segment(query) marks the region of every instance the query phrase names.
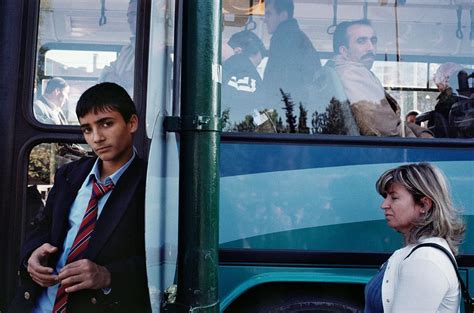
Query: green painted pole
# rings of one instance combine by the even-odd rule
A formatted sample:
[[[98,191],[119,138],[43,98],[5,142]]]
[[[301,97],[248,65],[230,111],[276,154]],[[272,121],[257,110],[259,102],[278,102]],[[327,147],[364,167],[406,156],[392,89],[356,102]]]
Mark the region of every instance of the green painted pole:
[[[221,0],[183,0],[182,56],[181,107],[179,227],[178,252],[178,282],[176,308],[178,312],[219,312],[218,285],[218,247],[219,217],[218,213],[219,201],[219,151],[221,124],[220,119],[220,53],[221,31]]]

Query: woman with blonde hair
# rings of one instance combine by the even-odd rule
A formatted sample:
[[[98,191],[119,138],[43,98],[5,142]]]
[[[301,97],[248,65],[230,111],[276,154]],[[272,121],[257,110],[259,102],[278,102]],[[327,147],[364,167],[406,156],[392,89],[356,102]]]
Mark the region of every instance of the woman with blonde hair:
[[[384,199],[381,205],[388,225],[403,235],[405,246],[394,253],[367,285],[365,292],[366,301],[365,312],[458,312],[460,303],[460,295],[459,284],[455,269],[447,255],[436,247],[424,247],[414,250],[417,245],[424,243],[438,244],[449,251],[453,256],[457,254],[459,245],[464,233],[464,225],[457,210],[453,206],[446,179],[441,171],[436,167],[428,163],[404,165],[387,171],[381,175],[376,184],[377,191]]]

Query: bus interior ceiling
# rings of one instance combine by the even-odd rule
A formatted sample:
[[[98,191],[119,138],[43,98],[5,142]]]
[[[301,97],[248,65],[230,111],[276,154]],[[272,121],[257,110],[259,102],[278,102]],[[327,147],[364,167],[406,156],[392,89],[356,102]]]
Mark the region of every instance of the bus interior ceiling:
[[[395,0],[342,0],[336,1],[322,0],[318,1],[302,0],[295,0],[295,16],[304,30],[319,52],[332,52],[332,36],[327,29],[335,22],[358,19],[366,17],[372,21],[379,37],[379,52],[397,54],[397,44],[400,53],[410,55],[469,56],[473,48],[473,42],[470,38],[471,27],[470,10],[474,9],[473,0],[411,0],[401,1],[395,6]],[[102,4],[95,0],[81,0],[77,1],[56,1],[43,7],[41,24],[42,42],[82,43],[85,39],[89,43],[124,45],[128,43],[128,26],[126,16],[128,1],[106,1],[104,15],[107,23],[100,25]],[[268,47],[270,37],[264,29],[262,10],[251,18],[256,22],[256,31]],[[223,40],[228,40],[231,35],[244,25],[224,27]],[[224,12],[224,21],[231,21],[237,16],[232,12]],[[463,38],[458,38],[458,10],[461,10],[460,22]],[[256,2],[248,1],[223,0],[223,2]],[[337,6],[337,16],[334,20],[334,5]],[[398,26],[398,43],[396,35]]]
[[[365,17],[371,20],[379,38],[378,52],[390,54],[420,55],[425,56],[431,55],[440,56],[472,56],[473,45],[471,24],[470,11],[474,9],[474,2],[470,0],[453,1],[449,0],[411,0],[401,1],[389,0],[353,1],[355,0],[325,1],[295,0],[295,17],[316,48],[320,52],[332,52],[332,35],[330,26],[343,21],[361,19]],[[268,48],[270,36],[266,31],[261,8],[251,19],[256,23],[255,31],[263,40]],[[230,36],[244,25],[224,27],[223,41],[228,40]],[[228,12],[228,16],[224,16],[224,24],[234,25],[235,16],[232,12]],[[463,37],[457,36],[458,27],[458,9],[462,15],[459,20]],[[338,13],[335,19],[334,12]],[[399,36],[395,36],[398,30]]]
[[[126,17],[128,0],[114,1],[106,1],[103,15],[102,10],[101,2],[94,0],[75,0],[73,1],[58,1],[45,3],[41,8],[40,30],[43,37],[41,38],[44,43],[58,42],[65,43],[89,43],[123,45],[127,44],[129,40],[129,28]]]

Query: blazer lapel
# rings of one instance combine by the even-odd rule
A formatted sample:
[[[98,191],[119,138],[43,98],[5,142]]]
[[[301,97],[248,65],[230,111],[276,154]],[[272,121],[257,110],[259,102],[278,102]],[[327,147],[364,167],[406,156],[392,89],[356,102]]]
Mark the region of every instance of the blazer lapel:
[[[51,236],[52,243],[62,243],[66,235],[68,228],[68,219],[71,207],[83,182],[90,171],[95,161],[93,158],[87,160],[84,164],[77,167],[66,173],[63,172],[61,177],[56,178],[56,181],[59,195],[55,202],[53,217],[53,222]]]
[[[136,190],[143,174],[141,168],[141,161],[136,155],[136,158],[120,178],[117,184],[114,188],[111,195],[107,201],[97,221],[94,232],[88,246],[85,257],[89,259],[94,260],[112,233],[119,223],[133,198]]]

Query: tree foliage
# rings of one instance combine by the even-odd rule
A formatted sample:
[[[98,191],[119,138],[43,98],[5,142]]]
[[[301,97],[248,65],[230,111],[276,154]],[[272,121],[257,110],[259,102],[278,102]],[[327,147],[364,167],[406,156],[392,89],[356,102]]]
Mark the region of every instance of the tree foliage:
[[[298,133],[304,133],[309,134],[310,132],[310,130],[308,126],[307,125],[307,111],[304,107],[300,101],[299,107],[299,111],[298,128]]]
[[[332,98],[324,113],[319,113],[315,111],[312,116],[312,129],[313,133],[328,134],[337,134],[342,135],[347,134],[347,129],[345,125],[344,117],[342,111],[340,102],[334,98]]]
[[[50,172],[52,153],[51,148],[51,144],[41,144],[34,147],[31,151],[28,166],[28,173],[29,183],[40,184],[50,184]]]
[[[280,87],[280,91],[282,95],[282,100],[284,104],[284,108],[285,112],[287,127],[289,133],[296,133],[296,121],[297,119],[295,115],[293,114],[294,110],[294,104],[289,93],[285,93]]]
[[[282,109],[285,113],[285,122],[275,109],[265,109],[257,111],[254,115],[246,115],[243,121],[231,123],[231,115],[229,109],[224,110],[222,114],[222,123],[224,131],[246,132],[273,133],[332,134],[343,135],[348,133],[347,128],[345,123],[342,105],[348,105],[347,103],[341,104],[341,102],[334,98],[331,99],[324,112],[320,113],[316,111],[311,115],[311,129],[308,125],[308,111],[300,101],[298,108],[298,116],[294,114],[295,105],[289,93],[285,93],[281,88],[280,90],[284,106]]]

